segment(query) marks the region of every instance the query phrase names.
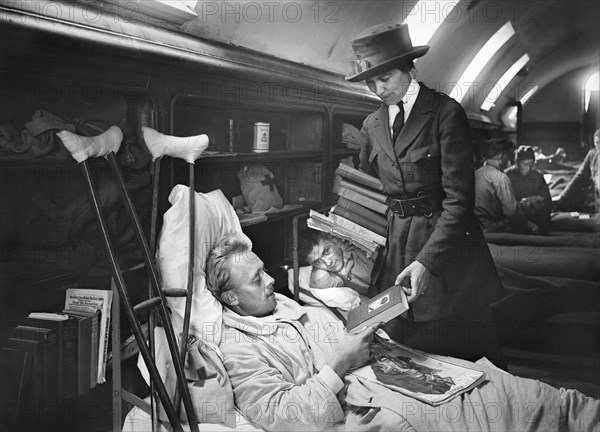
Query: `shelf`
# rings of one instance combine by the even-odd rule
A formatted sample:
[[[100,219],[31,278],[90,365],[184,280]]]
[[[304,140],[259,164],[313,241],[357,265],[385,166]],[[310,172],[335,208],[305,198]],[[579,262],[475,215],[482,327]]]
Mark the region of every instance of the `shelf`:
[[[357,155],[360,153],[360,149],[342,148],[334,148],[332,152],[333,155],[338,156],[352,156]]]
[[[289,210],[267,215],[267,219],[256,223],[247,225],[242,227],[244,231],[245,230],[252,229],[256,227],[261,227],[268,223],[293,217],[304,213],[308,213],[308,210],[322,207],[321,202],[315,201],[303,201],[305,202],[290,203],[286,203],[286,205],[299,205],[301,206]]]
[[[261,153],[221,153],[221,152],[208,156],[202,157],[196,161],[200,163],[225,162],[255,162],[260,163],[274,160],[289,159],[320,159],[322,156],[322,151],[318,150],[303,151],[287,150],[282,151],[276,151]]]

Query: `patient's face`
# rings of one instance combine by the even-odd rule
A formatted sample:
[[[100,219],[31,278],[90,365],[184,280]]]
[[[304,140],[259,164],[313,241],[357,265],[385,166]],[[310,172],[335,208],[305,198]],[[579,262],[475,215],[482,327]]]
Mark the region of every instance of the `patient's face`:
[[[521,176],[526,176],[532,172],[534,170],[535,166],[535,161],[532,159],[525,159],[527,160],[522,160],[518,162],[518,169]]]
[[[313,267],[333,272],[340,272],[344,266],[344,255],[342,249],[336,244],[328,240],[320,239],[318,244],[314,245],[312,250],[308,257],[308,261],[311,262]]]
[[[231,257],[229,263],[231,267],[230,271],[230,275],[232,283],[236,288],[232,289],[238,301],[237,311],[240,315],[261,317],[271,314],[276,305],[276,301],[274,293],[274,279],[267,274],[264,270],[264,264],[254,252],[249,252],[242,255],[235,255]]]

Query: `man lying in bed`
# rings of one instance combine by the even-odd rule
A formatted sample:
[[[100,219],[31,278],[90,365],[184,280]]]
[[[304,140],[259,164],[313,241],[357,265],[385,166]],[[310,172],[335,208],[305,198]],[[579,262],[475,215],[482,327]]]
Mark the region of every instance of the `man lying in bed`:
[[[274,293],[273,280],[264,270],[263,262],[250,250],[248,245],[235,236],[226,236],[213,248],[208,257],[206,270],[209,289],[224,306],[221,349],[224,355],[224,363],[232,382],[236,405],[249,420],[268,431],[345,430],[356,431],[373,430],[415,431],[450,430],[472,431],[489,430],[574,430],[600,430],[600,402],[572,390],[557,389],[537,381],[515,377],[505,372],[467,362],[471,367],[484,369],[488,379],[475,388],[437,407],[430,406],[373,382],[360,381],[346,373],[366,363],[370,356],[370,347],[377,325],[349,333],[325,309],[305,308],[285,296]]]

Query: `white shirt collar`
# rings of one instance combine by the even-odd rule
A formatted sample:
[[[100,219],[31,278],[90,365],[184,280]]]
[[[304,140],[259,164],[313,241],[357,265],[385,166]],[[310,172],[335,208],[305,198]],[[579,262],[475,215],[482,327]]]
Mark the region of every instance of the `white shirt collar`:
[[[402,100],[404,109],[404,122],[406,122],[410,114],[418,96],[420,90],[420,86],[418,82],[413,78]],[[399,111],[399,107],[396,105],[389,105],[388,108],[389,126],[391,130],[396,115]]]

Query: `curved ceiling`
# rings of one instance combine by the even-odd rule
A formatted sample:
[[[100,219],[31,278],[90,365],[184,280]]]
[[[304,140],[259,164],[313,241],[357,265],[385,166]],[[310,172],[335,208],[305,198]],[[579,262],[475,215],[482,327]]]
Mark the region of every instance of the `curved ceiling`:
[[[535,84],[540,88],[567,72],[587,66],[597,66],[600,62],[600,2],[593,0],[538,0],[528,1],[460,0],[429,42],[431,48],[428,54],[417,62],[418,77],[430,86],[449,93],[453,86],[476,53],[495,32],[509,20],[516,33],[494,56],[476,79],[477,83],[463,103],[467,111],[477,113],[488,92],[508,68],[526,52],[531,59],[523,71],[512,80],[491,110],[483,113],[494,119],[506,103],[521,96]],[[403,21],[410,14],[419,14],[419,18],[439,21],[448,2],[428,0],[415,6],[415,1],[369,0],[318,1],[291,1],[211,2],[199,0],[194,8],[199,17],[184,24],[183,29],[187,33],[240,46],[325,70],[342,76],[348,74],[353,55],[350,45],[351,39],[365,27],[387,21]]]

